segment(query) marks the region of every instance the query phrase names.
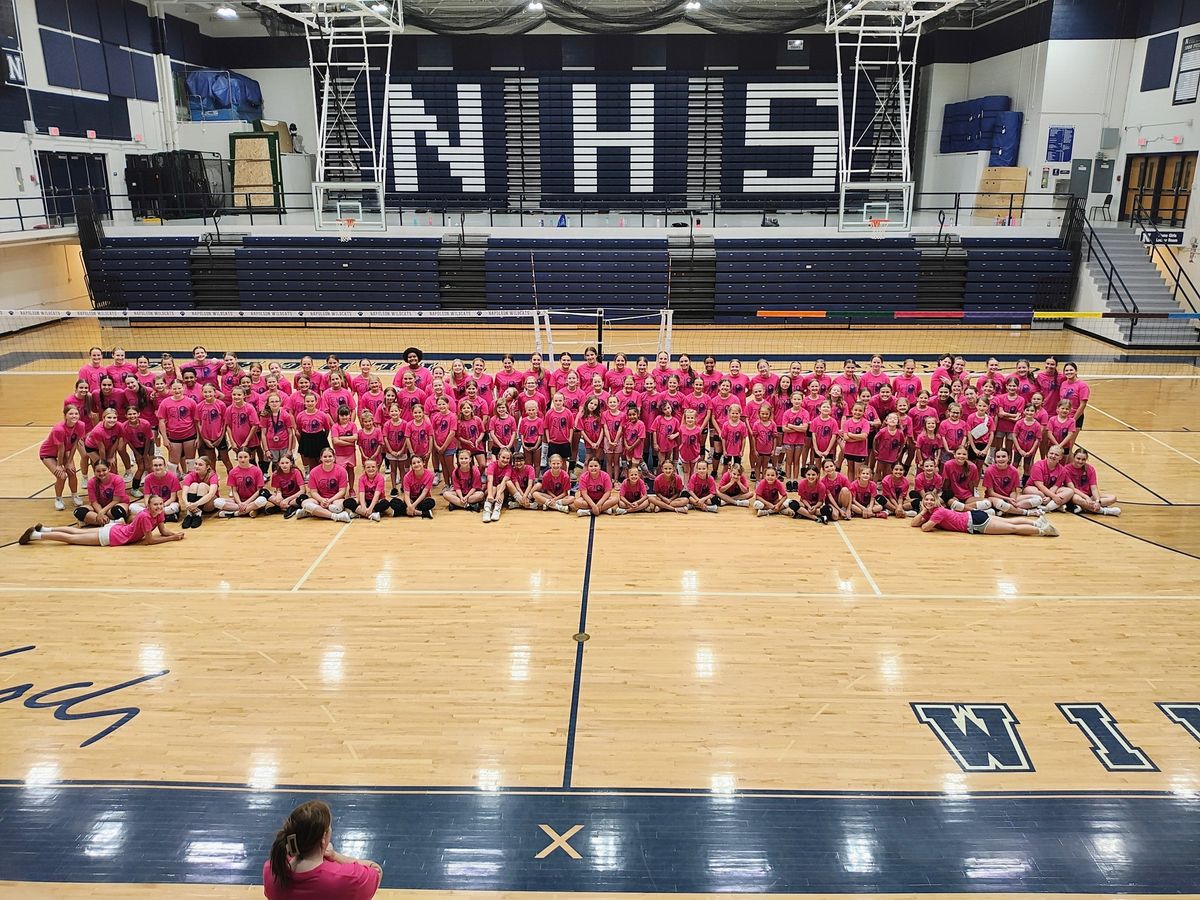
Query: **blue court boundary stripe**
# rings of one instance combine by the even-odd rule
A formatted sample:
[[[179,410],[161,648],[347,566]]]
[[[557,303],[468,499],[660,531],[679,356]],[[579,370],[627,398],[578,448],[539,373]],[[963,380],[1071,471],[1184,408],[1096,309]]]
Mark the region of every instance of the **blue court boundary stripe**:
[[[475,793],[435,797],[332,797],[340,835],[355,834],[355,851],[384,865],[384,887],[408,890],[588,891],[871,893],[981,891],[1091,893],[1190,893],[1200,885],[1200,802],[1176,796],[1066,797],[998,797],[977,803],[954,793],[925,798],[771,798],[747,795],[622,796],[564,791],[555,796]],[[63,791],[35,784],[22,791],[0,791],[0,880],[132,883],[186,882],[259,884],[271,836],[292,805],[312,795],[122,789]],[[575,837],[576,858],[555,851],[539,822],[561,834],[585,829]],[[1116,851],[1095,841],[1116,827],[1126,842]]]
[[[565,752],[562,788],[569,790],[572,786],[573,764],[585,646],[586,640],[577,640],[575,661],[567,738]],[[588,538],[582,586],[578,634],[586,633],[587,610],[594,543],[596,516],[589,516]]]
[[[783,789],[739,789],[727,792],[701,788],[686,788],[518,787],[501,787],[485,789],[470,785],[452,786],[395,785],[387,786],[314,784],[281,784],[269,789],[242,783],[84,779],[73,779],[31,784],[22,779],[0,779],[0,790],[23,789],[36,790],[106,788],[149,790],[189,789],[262,794],[324,793],[398,794],[415,795],[529,795],[618,797],[639,796],[781,799],[870,799],[889,800],[932,799],[939,800],[1032,799],[1061,797],[1091,799],[1173,799],[1182,802],[1194,802],[1193,798],[1171,790],[1104,789],[1089,790],[1020,790],[966,791],[949,793],[935,790],[887,790],[871,791]]]

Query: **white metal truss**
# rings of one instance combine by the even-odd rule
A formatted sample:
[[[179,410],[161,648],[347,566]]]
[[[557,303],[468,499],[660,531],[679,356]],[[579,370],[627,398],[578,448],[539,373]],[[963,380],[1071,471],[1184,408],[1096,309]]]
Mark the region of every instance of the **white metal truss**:
[[[881,220],[889,230],[908,231],[911,225],[913,190],[910,139],[919,39],[924,23],[963,2],[959,0],[827,0],[826,30],[834,33],[838,59],[839,117],[839,229],[860,231]]]

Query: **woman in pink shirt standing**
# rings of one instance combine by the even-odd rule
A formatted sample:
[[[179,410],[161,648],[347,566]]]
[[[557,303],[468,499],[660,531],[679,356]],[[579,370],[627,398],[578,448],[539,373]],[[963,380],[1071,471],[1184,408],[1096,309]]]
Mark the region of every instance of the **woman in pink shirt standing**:
[[[128,525],[118,521],[111,521],[99,527],[61,526],[50,527],[37,524],[27,529],[17,541],[21,545],[46,540],[84,546],[121,546],[137,543],[154,544],[184,539],[182,532],[170,532],[165,528],[162,498],[155,495],[149,498],[147,508],[138,513]]]
[[[382,869],[377,862],[349,858],[335,850],[332,841],[332,815],[328,804],[318,800],[305,802],[293,809],[274,838],[269,859],[263,865],[264,894],[270,900],[298,900],[302,898],[327,898],[331,900],[369,900],[378,890],[382,877]]]

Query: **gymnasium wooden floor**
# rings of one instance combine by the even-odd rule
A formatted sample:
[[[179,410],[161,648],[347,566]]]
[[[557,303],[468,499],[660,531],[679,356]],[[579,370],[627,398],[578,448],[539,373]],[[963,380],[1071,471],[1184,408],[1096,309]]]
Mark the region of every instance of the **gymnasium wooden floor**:
[[[1200,894],[1200,373],[1191,359],[1127,358],[1076,334],[949,334],[945,343],[978,355],[1068,352],[1081,358],[1093,392],[1084,438],[1105,489],[1117,492],[1124,515],[1100,520],[1058,515],[1059,540],[924,535],[895,520],[823,527],[751,516],[746,511],[590,521],[548,513],[509,512],[497,525],[439,511],[432,522],[209,521],[180,545],[112,550],[14,544],[26,524],[69,520],[54,510],[37,449],[70,385],[89,334],[56,337],[75,359],[38,361],[0,376],[0,860],[0,897],[249,898],[274,830],[297,799],[320,795],[333,803],[338,849],[381,861],[389,897],[768,892],[783,894],[1080,893]],[[903,356],[899,337],[841,332],[794,354],[803,360],[883,349]],[[755,334],[708,330],[703,342],[755,358]],[[492,352],[514,338],[470,335],[455,352]],[[135,333],[125,346],[158,346]]]

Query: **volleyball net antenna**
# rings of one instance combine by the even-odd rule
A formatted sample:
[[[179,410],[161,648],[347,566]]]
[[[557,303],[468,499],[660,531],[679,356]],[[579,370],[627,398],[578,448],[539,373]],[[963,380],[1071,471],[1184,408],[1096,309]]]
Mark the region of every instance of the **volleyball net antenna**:
[[[75,375],[93,346],[101,347],[107,360],[115,347],[123,348],[130,363],[144,355],[156,371],[165,353],[181,364],[192,359],[195,346],[203,346],[211,358],[234,352],[242,364],[278,362],[285,372],[297,369],[301,356],[312,356],[320,368],[328,354],[336,354],[346,368],[355,371],[358,360],[368,358],[385,374],[403,364],[403,352],[410,347],[420,348],[427,366],[482,356],[494,372],[507,352],[525,369],[531,354],[540,352],[548,363],[564,351],[581,360],[587,347],[595,347],[605,360],[620,352],[633,358],[644,355],[651,360],[659,350],[672,351],[672,318],[669,310],[584,308],[578,309],[539,308],[506,310],[161,310],[145,311],[0,309],[0,374]]]

